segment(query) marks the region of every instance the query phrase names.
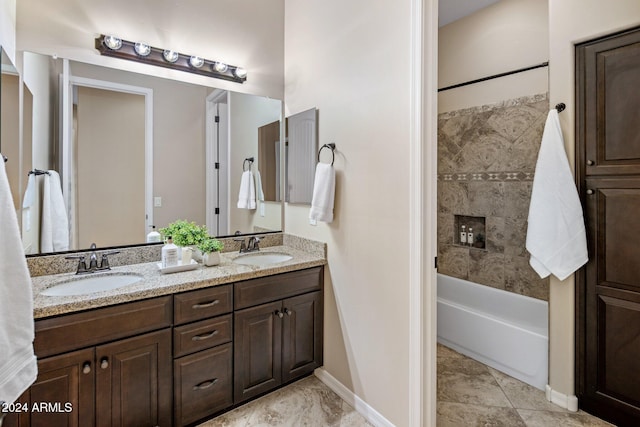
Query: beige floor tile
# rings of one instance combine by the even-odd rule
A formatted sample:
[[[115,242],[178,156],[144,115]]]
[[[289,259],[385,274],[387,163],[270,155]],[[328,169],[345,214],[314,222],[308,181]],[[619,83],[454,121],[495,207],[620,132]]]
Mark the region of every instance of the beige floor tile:
[[[558,412],[570,412],[550,402],[546,399],[545,392],[494,369],[489,367],[488,370],[495,378],[514,408],[519,409],[544,410]]]
[[[612,425],[600,419],[581,411],[577,413],[565,412],[539,411],[519,409],[518,412],[524,421],[527,427],[611,427]]]
[[[437,409],[437,427],[483,427],[487,426],[494,427],[525,427],[524,423],[516,410],[512,408],[495,407],[447,402],[438,402]]]
[[[437,346],[437,358],[464,358],[465,356],[459,353],[454,350],[447,347],[443,345],[438,343]]]

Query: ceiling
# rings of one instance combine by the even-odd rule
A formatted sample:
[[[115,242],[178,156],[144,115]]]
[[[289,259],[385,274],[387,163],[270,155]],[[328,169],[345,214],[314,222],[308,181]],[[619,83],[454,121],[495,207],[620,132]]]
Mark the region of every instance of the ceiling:
[[[452,22],[474,13],[475,12],[499,1],[500,0],[439,0],[439,28]]]

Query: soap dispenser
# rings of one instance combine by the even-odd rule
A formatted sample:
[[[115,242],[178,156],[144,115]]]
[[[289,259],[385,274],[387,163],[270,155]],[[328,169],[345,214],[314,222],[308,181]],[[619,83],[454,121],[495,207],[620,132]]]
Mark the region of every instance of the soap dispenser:
[[[162,247],[161,256],[161,260],[162,268],[173,267],[178,265],[178,248],[174,243],[173,245],[172,237],[168,236],[166,244]]]
[[[467,243],[467,239],[466,226],[462,224],[461,229],[460,238],[460,242],[461,244],[465,244]]]
[[[152,231],[147,234],[146,241],[148,243],[154,243],[161,242],[161,237],[160,233],[156,231],[156,229],[155,225],[151,225]]]

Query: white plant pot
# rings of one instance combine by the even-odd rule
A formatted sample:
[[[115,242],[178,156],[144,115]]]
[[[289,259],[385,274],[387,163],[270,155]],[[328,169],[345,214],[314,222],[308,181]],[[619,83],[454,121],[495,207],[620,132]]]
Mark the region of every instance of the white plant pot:
[[[220,253],[221,252],[217,251],[216,252],[212,252],[207,254],[203,254],[202,257],[202,261],[205,266],[214,266],[220,264]]]

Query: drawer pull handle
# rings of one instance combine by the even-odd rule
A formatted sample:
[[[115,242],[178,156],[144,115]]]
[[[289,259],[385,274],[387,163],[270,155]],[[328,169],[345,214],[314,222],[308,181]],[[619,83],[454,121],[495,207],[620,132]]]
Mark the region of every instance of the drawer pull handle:
[[[192,337],[192,341],[199,341],[208,339],[218,334],[218,330],[214,330],[211,332],[206,334],[202,334],[198,335]]]
[[[91,371],[91,363],[89,362],[85,362],[83,365],[82,372],[85,374],[89,374]]]
[[[109,366],[109,362],[107,357],[105,357],[101,359],[100,366],[103,369],[107,369]]]
[[[206,308],[211,307],[215,305],[219,304],[220,301],[217,299],[206,303],[198,303],[193,305],[192,308],[195,309]]]
[[[214,379],[201,382],[193,387],[193,390],[203,390],[207,389],[211,387],[218,382],[218,378],[214,378]]]

